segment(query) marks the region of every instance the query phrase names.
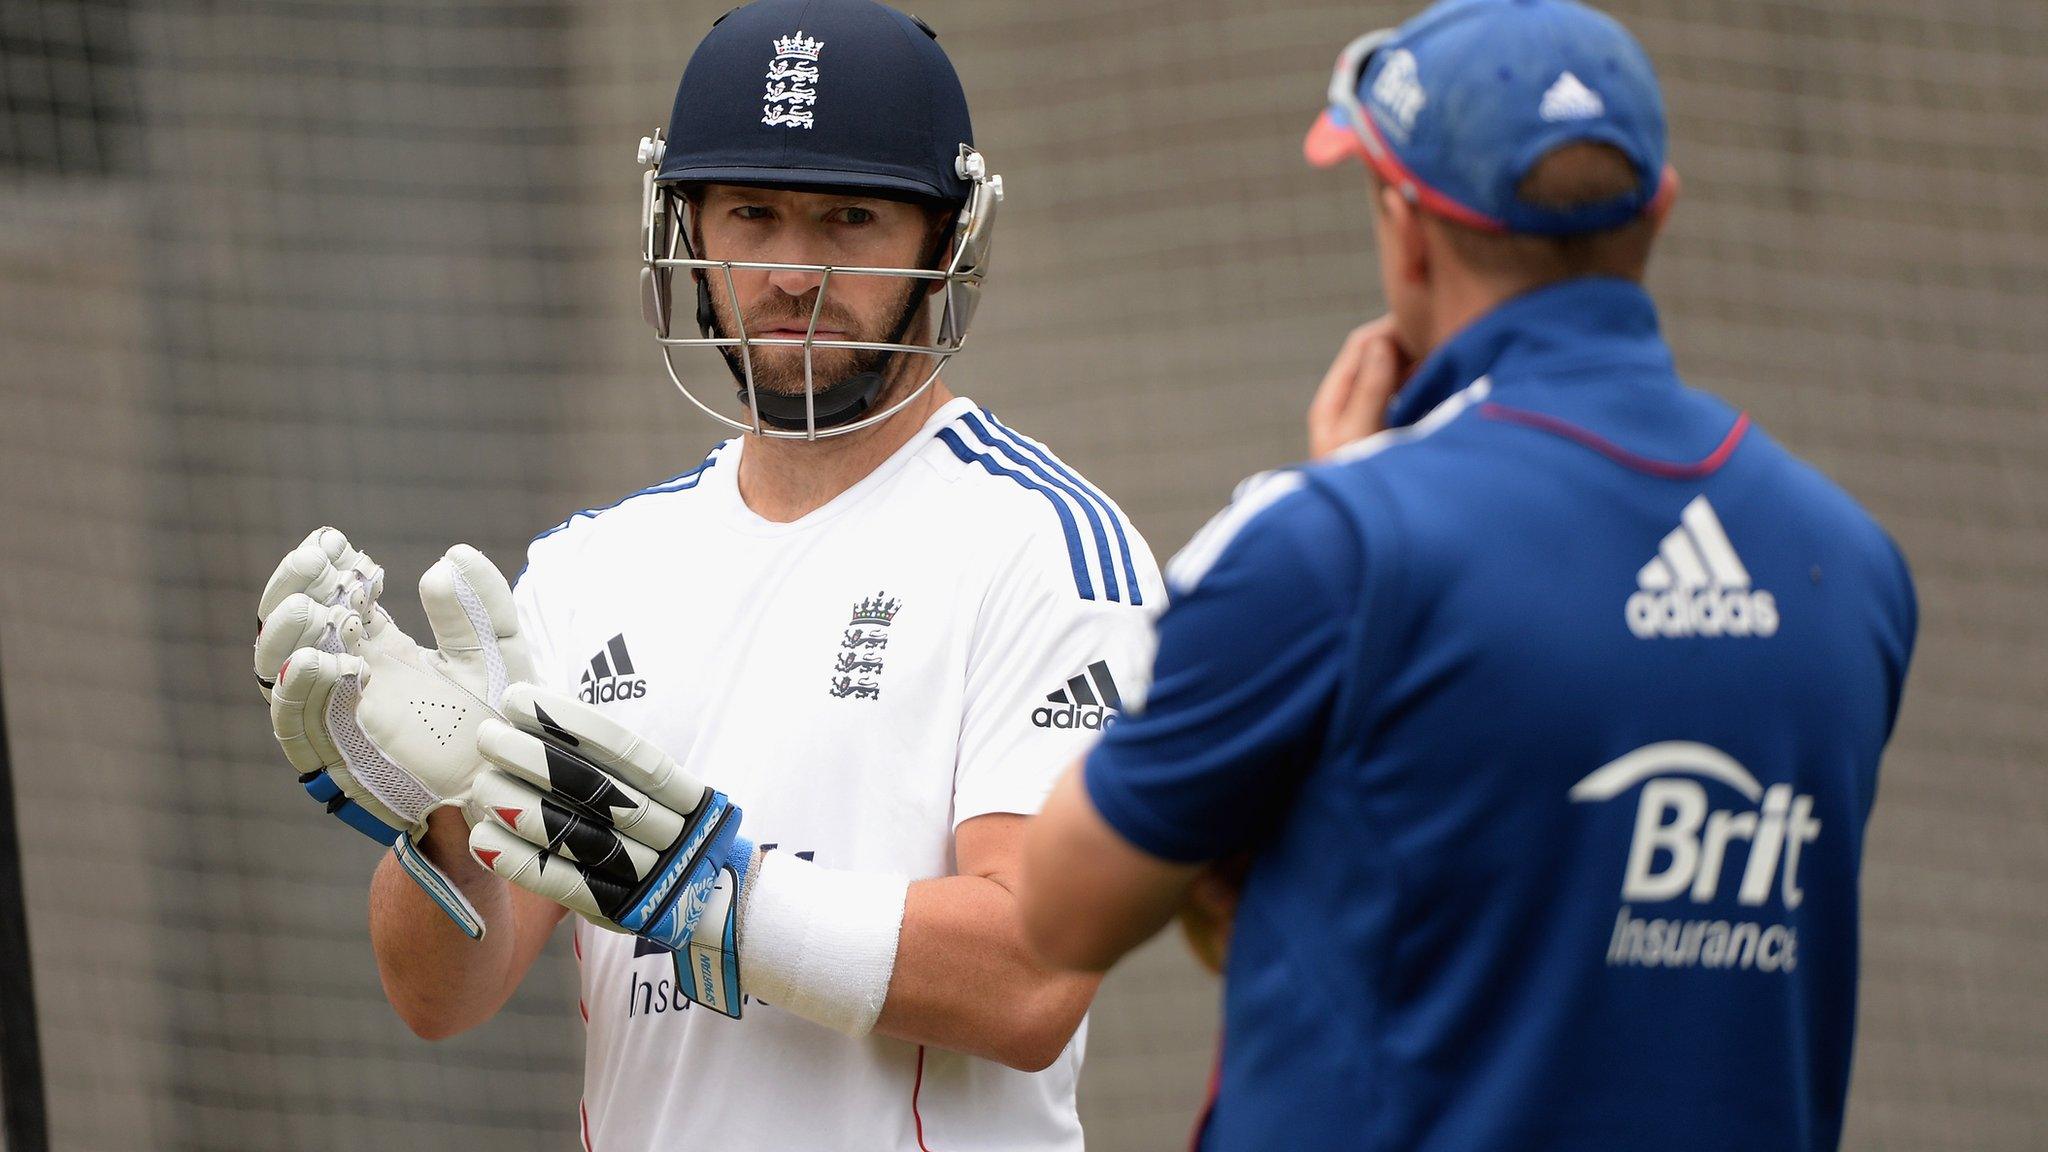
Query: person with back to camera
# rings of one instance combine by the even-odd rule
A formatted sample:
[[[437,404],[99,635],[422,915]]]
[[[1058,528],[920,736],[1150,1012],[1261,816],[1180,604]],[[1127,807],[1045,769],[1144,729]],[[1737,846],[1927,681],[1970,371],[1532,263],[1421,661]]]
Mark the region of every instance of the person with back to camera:
[[[1449,0],[1345,49],[1305,151],[1317,165],[1364,160],[1387,315],[1350,335],[1309,412],[1313,463],[1257,479],[1171,563],[1151,694],[1063,779],[1027,837],[1023,902],[1032,944],[1063,967],[1103,971],[1194,899],[1201,943],[1224,959],[1225,1005],[1218,1088],[1198,1139],[1201,1149],[1833,1150],[1841,1135],[1854,1026],[1862,840],[1917,630],[1916,598],[1900,551],[1857,503],[1726,404],[1680,383],[1642,275],[1675,196],[1660,93],[1646,54],[1615,20],[1570,0]]]

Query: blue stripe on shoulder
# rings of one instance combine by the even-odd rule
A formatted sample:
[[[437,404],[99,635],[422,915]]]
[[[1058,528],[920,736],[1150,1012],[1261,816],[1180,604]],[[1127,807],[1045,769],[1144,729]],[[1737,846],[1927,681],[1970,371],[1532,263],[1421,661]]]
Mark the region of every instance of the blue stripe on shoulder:
[[[1066,540],[1077,590],[1082,599],[1096,600],[1077,525],[1064,500],[1050,488],[1033,480],[1025,474],[1006,467],[988,455],[977,452],[970,448],[952,427],[939,429],[937,435],[962,462],[979,465],[991,475],[1008,477],[1026,489],[1039,493],[1051,504],[1059,517]]]
[[[1049,472],[1010,438],[996,435],[973,412],[962,416],[963,422],[974,431],[983,443],[1037,476],[1040,480],[1071,497],[1087,518],[1102,562],[1101,566],[1107,598],[1114,603],[1122,600],[1108,538],[1095,505],[1065,480]]]
[[[566,529],[578,518],[594,518],[603,513],[614,509],[639,496],[684,491],[696,487],[704,473],[716,464],[719,449],[715,448],[704,461],[690,470],[656,484],[629,494],[611,504],[599,508],[576,511],[554,526],[536,536],[529,542],[529,546]],[[526,570],[522,567],[521,576]]]
[[[984,407],[982,413],[992,425],[1068,480],[1072,485],[1092,498],[1101,508],[1117,538],[1123,567],[1130,593],[1130,603],[1134,606],[1143,606],[1142,592],[1134,561],[1134,555],[1128,539],[1121,514],[1104,494],[1057,459],[1042,445],[1005,425],[990,411]],[[1104,553],[1107,558],[1106,543]]]

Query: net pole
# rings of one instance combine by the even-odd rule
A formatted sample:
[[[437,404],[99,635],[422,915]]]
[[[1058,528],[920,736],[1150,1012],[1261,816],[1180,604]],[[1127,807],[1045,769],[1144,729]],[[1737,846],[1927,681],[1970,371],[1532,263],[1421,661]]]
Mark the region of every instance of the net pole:
[[[28,939],[27,916],[10,749],[5,710],[4,682],[0,682],[0,959],[0,1028],[0,1107],[5,1107],[0,1123],[8,1152],[48,1152],[47,1113]]]

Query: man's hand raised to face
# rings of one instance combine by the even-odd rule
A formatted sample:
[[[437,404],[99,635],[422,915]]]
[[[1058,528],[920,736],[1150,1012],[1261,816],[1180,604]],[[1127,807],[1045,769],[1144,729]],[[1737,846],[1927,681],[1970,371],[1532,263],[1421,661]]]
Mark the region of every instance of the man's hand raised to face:
[[[1352,330],[1318,388],[1307,414],[1309,457],[1320,461],[1338,449],[1382,431],[1389,402],[1415,367],[1396,339],[1392,315],[1385,316]]]

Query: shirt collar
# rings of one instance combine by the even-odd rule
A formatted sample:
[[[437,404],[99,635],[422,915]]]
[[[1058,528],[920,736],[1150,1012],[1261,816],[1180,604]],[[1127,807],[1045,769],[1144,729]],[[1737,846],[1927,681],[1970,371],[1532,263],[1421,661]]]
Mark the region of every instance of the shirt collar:
[[[1557,282],[1510,299],[1466,326],[1424,360],[1394,400],[1389,411],[1388,427],[1412,425],[1449,397],[1484,376],[1496,376],[1506,367],[1535,367],[1546,361],[1635,360],[1648,353],[1668,368],[1669,354],[1662,344],[1656,308],[1647,291],[1637,282],[1617,278],[1591,277]]]

